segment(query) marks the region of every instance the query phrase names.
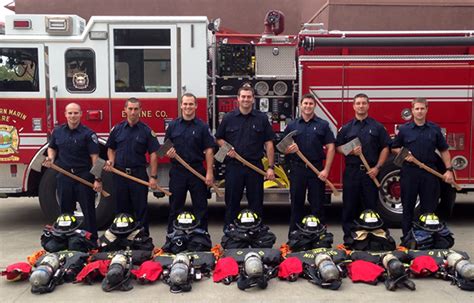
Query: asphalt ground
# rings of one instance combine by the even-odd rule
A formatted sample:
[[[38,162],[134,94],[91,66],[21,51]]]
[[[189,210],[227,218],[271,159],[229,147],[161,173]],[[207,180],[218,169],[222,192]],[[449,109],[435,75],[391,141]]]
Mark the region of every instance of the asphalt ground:
[[[100,284],[90,285],[64,284],[57,287],[55,291],[49,294],[39,295],[31,294],[29,282],[9,282],[2,276],[0,282],[0,302],[148,302],[240,302],[310,302],[464,302],[474,302],[474,292],[463,291],[448,282],[431,278],[415,279],[416,291],[401,288],[394,292],[388,292],[382,282],[375,286],[357,283],[353,283],[348,279],[344,279],[341,288],[336,291],[322,289],[301,279],[293,283],[272,279],[265,290],[255,289],[240,291],[235,283],[228,286],[214,283],[209,279],[193,283],[193,289],[190,293],[171,294],[168,286],[160,281],[152,285],[139,285],[133,282],[134,289],[128,292],[115,291],[108,293],[102,291]],[[7,265],[17,262],[26,261],[26,256],[41,248],[39,240],[44,225],[52,222],[47,222],[40,209],[37,198],[9,198],[0,200],[0,269],[4,270]],[[447,222],[456,239],[455,249],[466,251],[474,259],[474,194],[459,195],[454,210],[453,218]],[[264,221],[277,236],[275,248],[286,241],[289,218],[289,204],[280,202],[272,202],[265,205]],[[150,195],[151,235],[156,246],[160,246],[164,243],[168,208],[166,200],[158,200]],[[222,202],[211,202],[209,206],[209,230],[214,244],[219,243],[222,235],[222,224],[225,210]],[[342,242],[342,232],[340,222],[341,202],[336,200],[327,208],[328,230],[335,235],[335,245]],[[398,244],[401,234],[401,229],[390,229]]]

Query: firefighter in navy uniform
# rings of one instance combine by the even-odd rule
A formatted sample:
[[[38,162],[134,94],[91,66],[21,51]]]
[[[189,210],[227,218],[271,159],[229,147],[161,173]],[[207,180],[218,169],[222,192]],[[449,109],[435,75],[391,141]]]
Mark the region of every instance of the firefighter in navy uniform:
[[[411,109],[414,120],[401,126],[397,135],[392,144],[392,151],[397,154],[402,146],[406,148],[412,153],[407,156],[402,166],[400,175],[401,189],[401,198],[403,209],[402,226],[403,238],[407,236],[412,226],[414,219],[414,212],[415,204],[418,195],[420,198],[420,213],[431,213],[435,212],[440,193],[440,185],[437,177],[412,163],[414,157],[431,168],[436,169],[437,156],[436,149],[440,152],[441,158],[446,168],[446,171],[443,176],[445,182],[450,183],[454,181],[453,170],[451,163],[451,157],[448,149],[449,147],[438,125],[426,120],[426,116],[428,111],[428,103],[426,99],[419,98],[413,100]]]
[[[193,94],[187,93],[181,97],[181,105],[182,117],[173,120],[169,125],[166,131],[165,140],[170,139],[173,143],[173,147],[167,152],[167,156],[171,158],[172,166],[169,173],[170,177],[169,188],[173,194],[170,198],[170,210],[168,220],[168,233],[173,232],[173,222],[179,213],[183,211],[186,199],[188,189],[191,195],[193,211],[192,212],[200,223],[199,227],[207,232],[207,203],[208,191],[207,186],[209,186],[214,182],[213,167],[214,156],[213,149],[215,146],[215,141],[207,125],[196,117],[197,102],[196,98]],[[182,159],[206,178],[205,183],[174,159],[177,153]],[[203,166],[204,159],[206,162],[206,170]]]
[[[325,219],[323,205],[325,197],[325,180],[327,179],[335,154],[334,135],[330,129],[328,122],[316,116],[314,112],[316,105],[316,99],[310,94],[305,94],[300,101],[300,109],[301,117],[291,122],[285,130],[285,136],[292,131],[297,130],[297,134],[293,137],[295,142],[286,149],[287,158],[290,164],[290,182],[291,212],[289,234],[293,231],[297,229],[297,223],[302,221],[304,214],[304,206],[306,195],[306,189],[308,192],[308,198],[311,208],[311,214],[319,218],[321,224],[325,225]],[[319,177],[295,154],[299,149],[320,172]],[[324,146],[327,151],[327,156],[324,151]],[[323,160],[326,160],[324,167]]]
[[[140,121],[141,105],[140,101],[135,98],[129,98],[125,103],[124,109],[127,119],[113,127],[106,145],[108,148],[108,160],[104,169],[110,171],[110,167],[114,167],[130,175],[149,182],[152,189],[155,189],[157,184],[157,156],[156,152],[159,148],[159,144],[153,131],[144,123]],[[148,187],[118,175],[114,175],[114,195],[117,203],[116,214],[125,213],[132,214],[143,226],[146,234],[149,234],[149,228],[147,216],[147,205]],[[150,176],[148,176],[146,168],[147,163],[146,158],[147,151],[150,157]]]
[[[358,137],[362,145],[352,150],[350,154],[345,157],[345,169],[343,181],[343,199],[342,222],[345,242],[351,237],[351,224],[362,209],[377,209],[378,189],[371,178],[376,178],[389,153],[389,149],[388,145],[390,140],[388,134],[383,125],[374,119],[368,116],[369,106],[369,99],[367,95],[363,94],[357,94],[353,100],[353,108],[355,113],[355,117],[342,127],[337,136],[336,143],[337,151],[343,154],[341,146]],[[367,171],[359,156],[362,152],[371,168]]]
[[[255,100],[253,87],[245,83],[238,91],[238,101],[239,107],[233,111],[226,114],[218,128],[216,134],[217,142],[221,147],[224,143],[224,140],[233,145],[234,149],[227,154],[225,180],[225,198],[226,208],[224,229],[236,218],[240,208],[240,204],[245,187],[249,208],[261,216],[263,211],[263,186],[264,178],[259,174],[253,170],[245,166],[233,157],[237,153],[256,166],[263,169],[263,165],[261,161],[265,150],[269,165],[265,178],[271,180],[275,179],[274,169],[274,147],[273,145],[274,133],[266,115],[254,109],[253,106]]]
[[[95,133],[90,129],[81,123],[82,112],[80,106],[75,103],[70,103],[65,108],[66,123],[55,128],[51,136],[47,152],[48,156],[42,165],[49,167],[54,163],[64,169],[94,184],[94,190],[82,184],[69,177],[62,174],[57,174],[57,187],[61,213],[73,213],[76,209],[76,201],[78,201],[84,216],[84,221],[83,228],[91,233],[93,238],[97,239],[97,230],[95,210],[95,195],[94,191],[100,192],[102,189],[102,183],[100,179],[94,179],[94,177],[89,171],[92,165],[98,158],[99,150],[98,139]]]

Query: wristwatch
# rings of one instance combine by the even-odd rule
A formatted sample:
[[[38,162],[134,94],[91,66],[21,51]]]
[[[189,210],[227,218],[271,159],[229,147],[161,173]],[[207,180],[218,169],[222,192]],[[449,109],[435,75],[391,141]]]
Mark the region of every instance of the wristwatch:
[[[269,164],[268,168],[273,170],[275,166],[274,164],[270,165]]]
[[[450,166],[445,169],[448,171],[454,172],[454,168],[451,166]]]
[[[158,176],[156,175],[151,175],[150,178],[157,179],[158,179]]]
[[[102,182],[102,178],[95,178],[95,181],[100,182]]]

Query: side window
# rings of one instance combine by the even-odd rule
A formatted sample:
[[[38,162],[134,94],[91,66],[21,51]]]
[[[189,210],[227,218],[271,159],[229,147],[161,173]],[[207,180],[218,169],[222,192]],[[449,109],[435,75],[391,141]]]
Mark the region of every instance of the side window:
[[[115,92],[171,92],[171,33],[170,29],[114,29],[114,52],[115,74]]]
[[[65,78],[67,90],[72,93],[92,93],[96,88],[95,54],[91,49],[68,49],[65,54],[65,65],[66,69]]]
[[[35,48],[6,48],[0,47],[0,91],[21,92],[39,92],[38,55],[38,50]]]

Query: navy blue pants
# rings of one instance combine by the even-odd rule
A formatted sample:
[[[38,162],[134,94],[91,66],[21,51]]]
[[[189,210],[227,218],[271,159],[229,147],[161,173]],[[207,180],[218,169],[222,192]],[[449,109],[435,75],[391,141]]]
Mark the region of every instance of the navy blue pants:
[[[191,196],[193,212],[192,212],[196,218],[200,221],[199,227],[207,231],[208,226],[207,211],[208,202],[207,200],[208,192],[207,185],[201,180],[181,165],[173,165],[169,173],[170,178],[169,189],[172,194],[169,198],[170,204],[170,210],[168,220],[168,233],[173,232],[173,222],[176,218],[184,209],[188,189]],[[198,167],[192,167],[196,170],[204,176],[205,176],[205,169],[202,166]]]
[[[249,208],[261,216],[263,215],[263,196],[264,192],[263,187],[264,177],[253,170],[236,161],[231,161],[226,163],[225,174],[225,202],[226,206],[225,217],[225,225],[224,227],[231,223],[237,216],[240,210],[240,205],[243,195],[244,187],[246,190],[246,195]],[[263,169],[263,164],[259,161],[251,163]]]
[[[118,175],[114,173],[114,194],[116,202],[116,214],[123,213],[127,213],[133,216],[137,220],[139,221],[144,228],[147,235],[149,234],[149,228],[147,208],[148,188],[146,186]],[[145,167],[140,167],[132,170],[131,175],[148,182],[148,175]]]
[[[371,178],[367,174],[366,168],[362,169],[360,165],[347,165],[344,173],[343,182],[343,198],[342,221],[344,236],[350,236],[350,227],[354,219],[365,209],[371,209],[376,211],[378,195],[378,189]]]
[[[290,188],[291,210],[289,233],[297,228],[296,224],[301,221],[306,214],[304,212],[304,206],[306,199],[306,191],[307,193],[307,198],[310,204],[311,214],[317,216],[323,225],[325,221],[324,207],[325,193],[325,183],[319,179],[313,171],[302,164],[291,164],[290,175],[289,173],[290,181]],[[315,165],[318,170],[322,170],[322,164]]]
[[[81,228],[92,233],[93,236],[97,237],[97,229],[95,207],[95,193],[93,189],[71,178],[60,173],[57,173],[57,188],[59,197],[61,213],[69,213],[73,214],[76,209],[76,202],[79,202],[84,218]],[[75,173],[75,175],[93,183],[94,181],[94,176],[86,169]]]
[[[420,214],[431,212],[435,212],[438,203],[440,192],[440,184],[438,178],[430,173],[420,168],[404,164],[401,170],[401,198],[403,209],[402,226],[403,236],[407,235],[411,228],[414,220],[414,212],[417,196],[420,198]]]

